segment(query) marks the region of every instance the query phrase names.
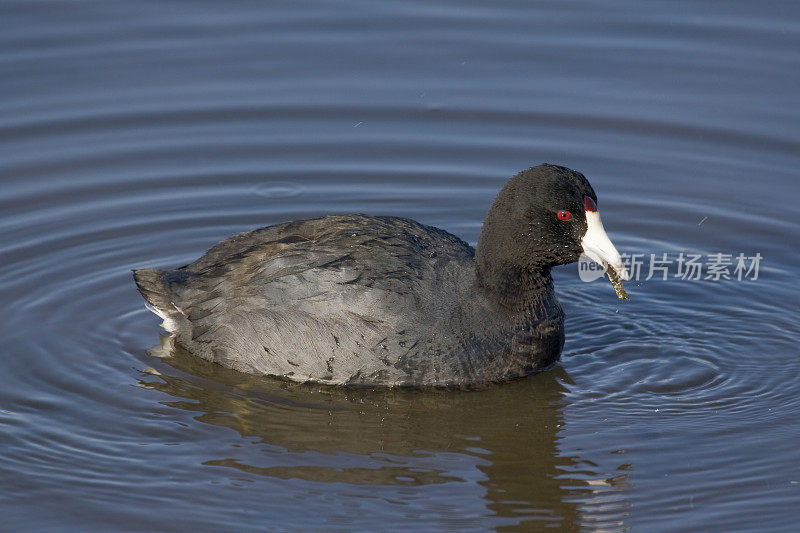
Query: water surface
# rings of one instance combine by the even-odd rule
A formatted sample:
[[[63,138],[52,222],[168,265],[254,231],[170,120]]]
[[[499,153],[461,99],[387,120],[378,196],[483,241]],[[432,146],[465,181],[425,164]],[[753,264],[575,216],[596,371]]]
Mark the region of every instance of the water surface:
[[[0,298],[6,311],[0,327],[0,504],[5,528],[16,531],[207,531],[431,529],[461,531],[553,528],[568,531],[794,531],[800,516],[800,376],[797,273],[800,220],[796,206],[800,160],[800,6],[787,2],[323,2],[127,2],[73,3],[20,1],[0,5]],[[586,173],[597,191],[606,227],[619,249],[630,254],[762,254],[758,280],[710,280],[654,279],[627,284],[631,302],[617,302],[609,283],[580,281],[575,266],[558,269],[557,290],[568,317],[566,345],[560,366],[525,380],[472,392],[369,391],[292,384],[240,375],[180,354],[166,360],[147,351],[161,342],[157,318],[146,311],[131,279],[130,268],[185,265],[226,235],[295,218],[350,212],[409,216],[476,242],[487,206],[510,174],[541,162],[559,163]]]

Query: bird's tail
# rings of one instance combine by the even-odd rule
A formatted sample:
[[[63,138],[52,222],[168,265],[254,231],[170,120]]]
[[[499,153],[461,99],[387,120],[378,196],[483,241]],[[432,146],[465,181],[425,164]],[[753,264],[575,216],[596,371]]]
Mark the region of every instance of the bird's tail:
[[[138,289],[147,302],[147,308],[163,319],[162,327],[172,333],[176,331],[176,323],[174,315],[178,313],[170,298],[167,288],[162,281],[162,277],[167,271],[152,269],[134,269],[133,275]]]

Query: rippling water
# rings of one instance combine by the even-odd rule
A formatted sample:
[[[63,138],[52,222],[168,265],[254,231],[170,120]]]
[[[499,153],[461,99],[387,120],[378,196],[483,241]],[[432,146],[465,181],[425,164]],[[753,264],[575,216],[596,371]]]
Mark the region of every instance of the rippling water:
[[[800,395],[797,178],[800,165],[800,6],[787,2],[499,2],[224,2],[124,2],[78,3],[14,1],[0,4],[0,299],[6,312],[0,327],[0,510],[9,531],[145,531],[375,530],[379,528],[468,530],[555,528],[592,531],[794,531],[800,515]],[[182,265],[232,233],[291,219],[348,211],[410,216],[476,242],[484,211],[509,175],[544,160],[584,171],[598,192],[606,226],[621,252],[762,254],[758,280],[698,281],[652,279],[628,284],[631,302],[618,303],[608,283],[581,283],[574,266],[559,269],[556,286],[569,319],[562,365],[532,378],[475,392],[359,391],[283,383],[230,372],[182,354],[163,360],[150,348],[160,344],[158,319],[145,310],[131,280],[132,267]]]

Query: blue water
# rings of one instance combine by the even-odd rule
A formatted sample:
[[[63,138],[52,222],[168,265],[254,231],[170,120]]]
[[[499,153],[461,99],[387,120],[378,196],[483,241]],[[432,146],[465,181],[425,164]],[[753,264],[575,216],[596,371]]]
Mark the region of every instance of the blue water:
[[[788,2],[435,2],[3,2],[0,6],[0,300],[5,310],[0,329],[0,511],[8,531],[127,531],[402,530],[727,531],[795,531],[800,517],[800,330],[798,172],[800,165],[800,5]],[[252,228],[297,218],[349,212],[410,216],[476,242],[485,210],[510,175],[542,161],[565,165],[585,173],[597,191],[605,226],[620,251],[629,254],[729,254],[762,255],[758,279],[685,281],[672,264],[667,278],[629,282],[630,302],[618,302],[608,282],[582,283],[574,265],[556,272],[557,292],[567,315],[567,340],[560,366],[528,379],[471,392],[372,391],[290,384],[231,372],[182,354],[163,359],[157,318],[145,310],[129,274],[132,267],[185,265],[222,238]]]

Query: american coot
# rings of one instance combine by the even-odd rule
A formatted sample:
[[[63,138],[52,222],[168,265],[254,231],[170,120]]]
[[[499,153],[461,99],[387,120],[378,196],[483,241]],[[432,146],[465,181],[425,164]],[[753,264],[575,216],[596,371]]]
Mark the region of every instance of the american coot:
[[[217,244],[198,260],[175,270],[140,269],[133,272],[138,289],[178,343],[200,357],[240,371],[329,384],[432,385],[463,385],[510,379],[546,369],[558,360],[564,341],[563,313],[554,292],[550,267],[577,261],[582,251],[622,279],[629,279],[618,253],[606,235],[597,212],[595,193],[582,173],[545,163],[516,174],[501,190],[487,214],[476,250],[448,232],[404,218],[350,214],[289,222],[242,233]]]

